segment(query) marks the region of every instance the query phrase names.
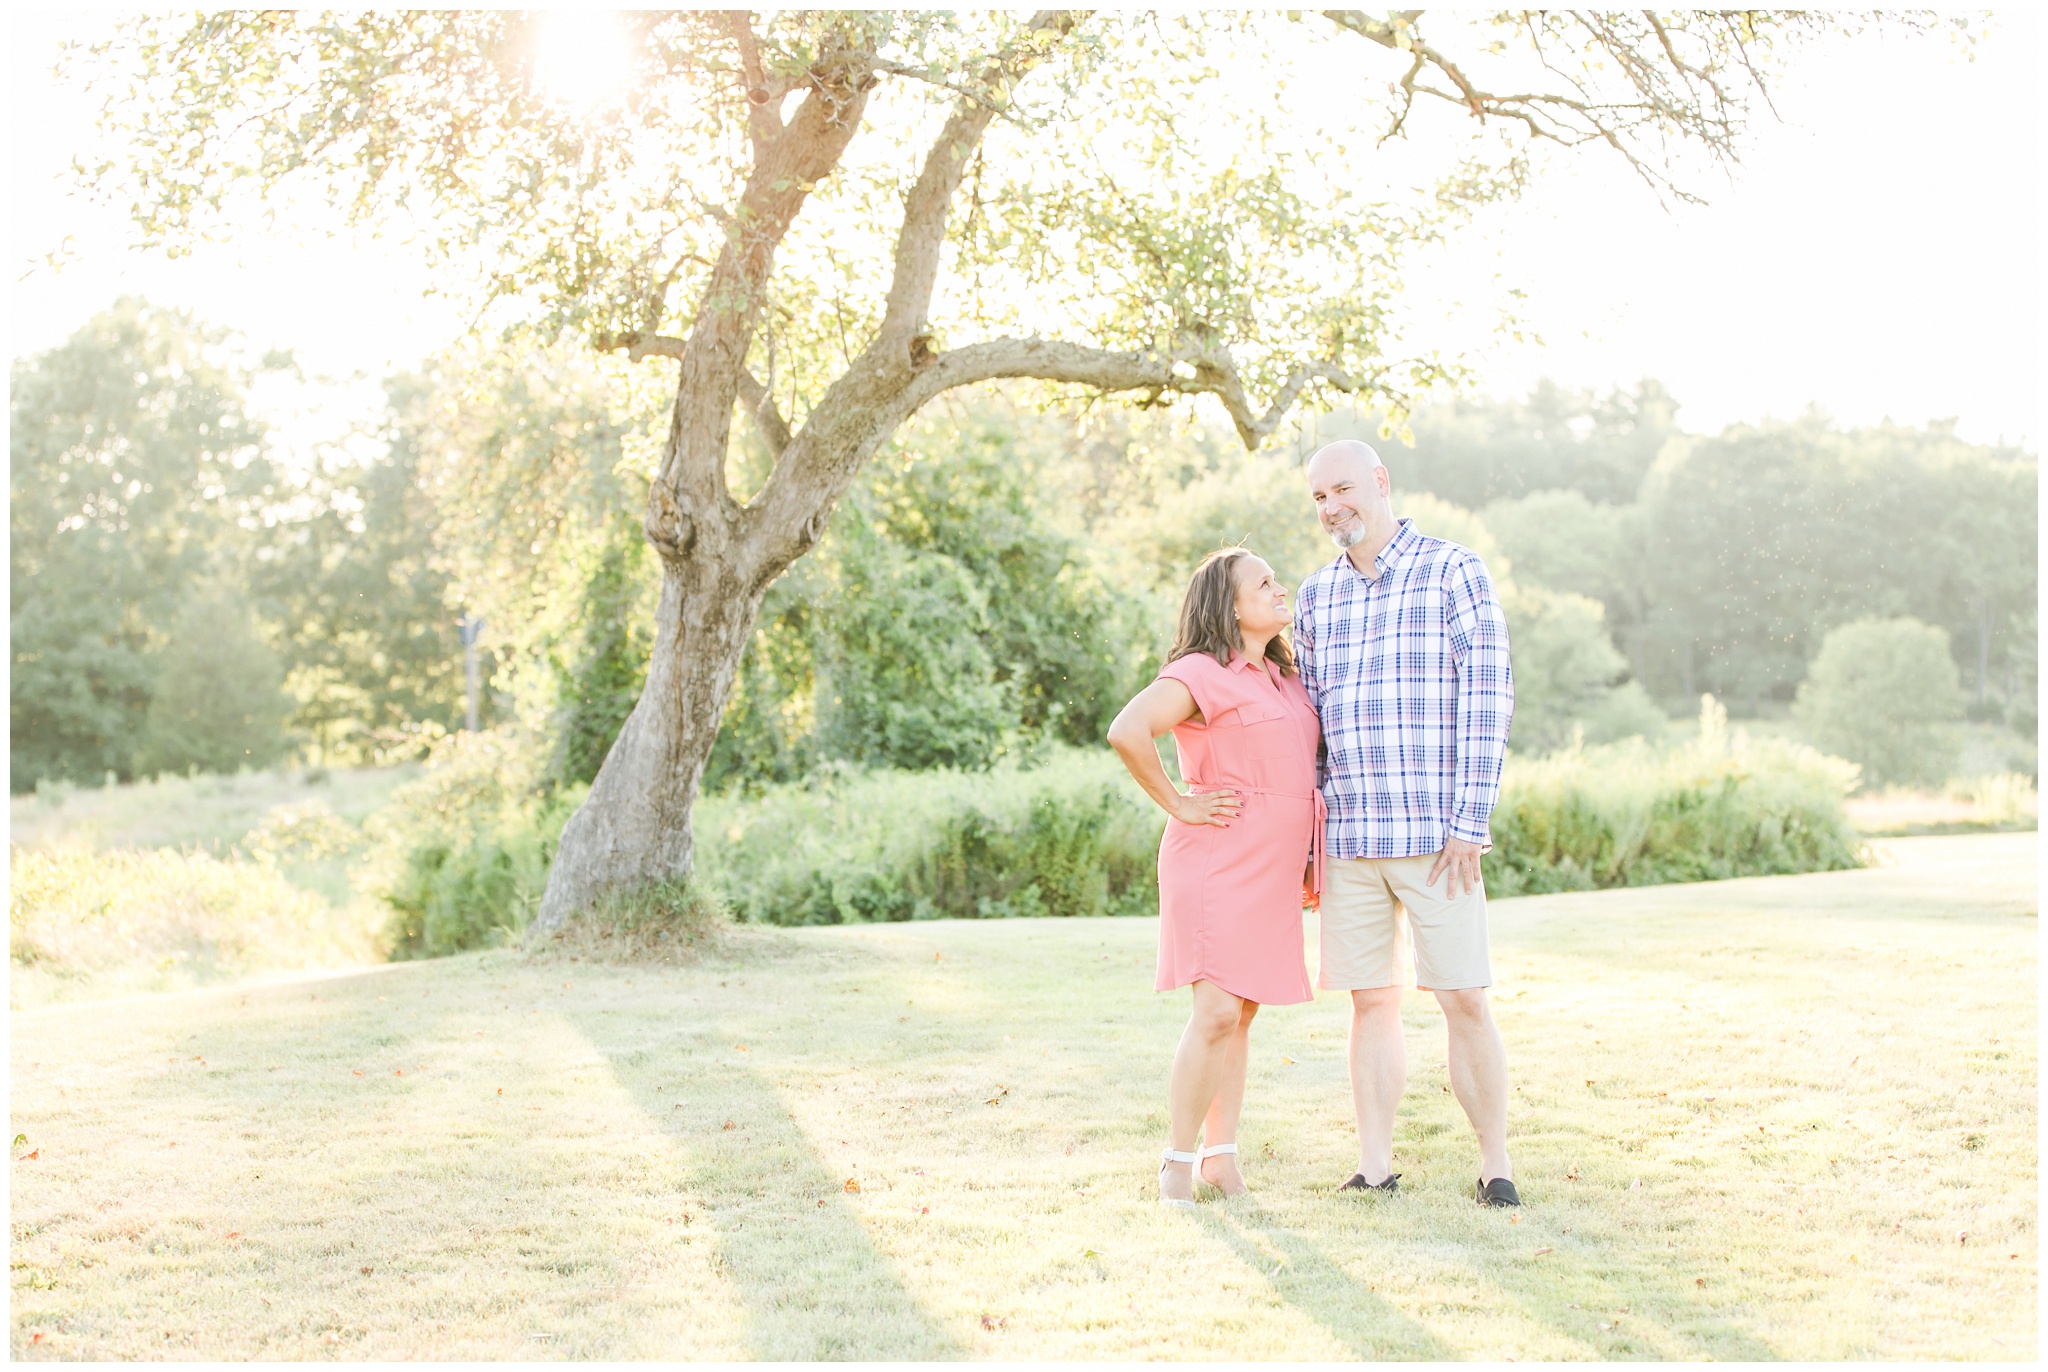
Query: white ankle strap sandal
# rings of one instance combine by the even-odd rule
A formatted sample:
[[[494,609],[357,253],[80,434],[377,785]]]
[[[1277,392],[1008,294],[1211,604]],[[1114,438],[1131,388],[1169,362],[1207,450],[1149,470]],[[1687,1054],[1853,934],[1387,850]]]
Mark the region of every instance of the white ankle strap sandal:
[[[1177,1151],[1170,1148],[1163,1150],[1161,1170],[1162,1175],[1166,1163],[1198,1163],[1201,1157],[1195,1152]],[[1162,1195],[1160,1201],[1163,1206],[1180,1209],[1194,1210],[1198,1208],[1193,1199],[1182,1199],[1168,1198]]]

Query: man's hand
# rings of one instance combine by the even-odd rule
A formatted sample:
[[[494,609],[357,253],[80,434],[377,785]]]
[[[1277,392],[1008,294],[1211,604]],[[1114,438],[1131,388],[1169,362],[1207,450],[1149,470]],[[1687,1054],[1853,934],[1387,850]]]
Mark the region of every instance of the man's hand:
[[[1464,891],[1477,890],[1481,885],[1481,867],[1482,845],[1447,836],[1446,845],[1438,854],[1425,882],[1425,886],[1433,886],[1440,875],[1447,874],[1447,897],[1456,900]]]

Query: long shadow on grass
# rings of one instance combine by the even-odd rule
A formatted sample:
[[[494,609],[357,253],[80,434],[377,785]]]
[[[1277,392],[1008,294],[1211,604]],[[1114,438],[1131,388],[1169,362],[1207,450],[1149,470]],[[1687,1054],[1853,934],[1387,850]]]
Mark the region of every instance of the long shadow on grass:
[[[686,1149],[693,1205],[715,1231],[720,1270],[749,1309],[749,1349],[768,1360],[876,1360],[960,1358],[968,1351],[937,1321],[921,1309],[846,1200],[843,1179],[811,1145],[784,1104],[776,1084],[758,1071],[732,1061],[735,1049],[714,1014],[658,1043],[628,1042],[611,1016],[594,1009],[565,1007],[564,1015],[611,1063],[617,1082]]]
[[[1211,1206],[1203,1211],[1206,1227],[1249,1266],[1265,1274],[1276,1294],[1311,1318],[1365,1361],[1444,1359],[1457,1355],[1428,1329],[1402,1313],[1332,1261],[1308,1237],[1278,1222],[1271,1214],[1254,1208],[1233,1211]]]
[[[1669,1280],[1667,1272],[1637,1267],[1662,1309],[1637,1309],[1633,1324],[1640,1326],[1644,1320],[1662,1316],[1661,1336],[1680,1345],[1675,1350],[1645,1349],[1641,1336],[1620,1328],[1604,1339],[1584,1327],[1596,1319],[1611,1296],[1597,1261],[1583,1260],[1559,1273],[1499,1266],[1477,1276],[1517,1302],[1531,1321],[1548,1326],[1561,1335],[1587,1344],[1605,1344],[1595,1355],[1631,1360],[1672,1356],[1748,1362],[1776,1362],[1786,1355],[1752,1334],[1728,1322],[1726,1317]],[[1562,1297],[1573,1297],[1583,1308],[1584,1319],[1573,1328],[1553,1314]],[[1616,1259],[1605,1266],[1610,1270],[1626,1261]],[[1600,1236],[1588,1234],[1588,1242],[1601,1242]]]
[[[575,1055],[541,1070],[513,1055],[492,1074],[458,1058],[484,1026],[483,1041],[516,1044],[532,1034],[530,1014],[555,1020],[601,1057],[634,1106],[675,1144],[686,1180],[679,1206],[712,1232],[719,1272],[747,1309],[749,1351],[767,1360],[957,1358],[966,1351],[916,1304],[847,1202],[841,1179],[804,1139],[770,1079],[733,1058],[717,1005],[688,1008],[685,981],[669,982],[673,1011],[618,1004],[617,977],[599,972],[600,996],[582,989],[593,970],[509,962],[488,971],[426,962],[296,986],[208,996],[185,1024],[186,1053],[211,1056],[213,1072],[192,1063],[131,1083],[125,1104],[155,1118],[239,1118],[264,1181],[235,1180],[284,1218],[279,1235],[251,1234],[249,1253],[265,1275],[292,1287],[291,1311],[254,1335],[257,1350],[302,1357],[317,1338],[325,1304],[348,1308],[358,1284],[389,1268],[428,1280],[476,1260],[465,1234],[488,1232],[493,1261],[525,1268],[546,1286],[509,1306],[493,1285],[432,1293],[427,1304],[463,1308],[521,1340],[535,1323],[557,1328],[590,1301],[632,1298],[616,1281],[636,1267],[620,1236],[596,1233],[572,1217],[574,1180],[549,1171],[558,1152],[574,1149],[579,1130],[555,1093],[574,1090]],[[415,1122],[413,1101],[436,1109],[471,1094],[476,1122],[409,1147],[400,1129]],[[397,1222],[372,1248],[342,1240],[351,1208],[381,1210]],[[492,1202],[501,1191],[521,1199],[513,1212],[540,1216],[512,1226]],[[403,1331],[375,1325],[347,1331],[350,1342],[387,1340]],[[350,1136],[376,1141],[358,1159],[336,1159]],[[453,1196],[435,1184],[453,1166],[465,1182]],[[551,1350],[590,1357],[570,1333]],[[548,1099],[547,1114],[526,1115],[527,1096]],[[577,981],[556,992],[550,971]],[[470,1181],[488,1175],[487,1198]]]

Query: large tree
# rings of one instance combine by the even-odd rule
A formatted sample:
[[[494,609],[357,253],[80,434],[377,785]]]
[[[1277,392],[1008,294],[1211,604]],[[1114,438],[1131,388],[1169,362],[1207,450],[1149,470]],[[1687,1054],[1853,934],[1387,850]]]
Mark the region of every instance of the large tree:
[[[620,14],[616,56],[595,49],[605,18],[450,12],[224,14],[131,21],[108,47],[136,214],[148,240],[172,246],[237,214],[239,189],[310,177],[362,223],[403,223],[451,271],[468,268],[490,317],[672,362],[676,380],[667,443],[642,518],[663,579],[646,687],[561,843],[538,922],[545,930],[608,888],[688,873],[696,787],[765,588],[816,542],[862,464],[918,408],[951,388],[1016,377],[1159,404],[1210,396],[1254,447],[1298,404],[1349,392],[1399,416],[1412,394],[1456,373],[1443,359],[1400,355],[1396,323],[1402,261],[1485,202],[1519,188],[1534,144],[1604,146],[1671,195],[1676,148],[1730,156],[1766,70],[1820,21],[1797,13],[1511,12],[1459,17],[1350,11],[1220,16],[772,11]],[[774,458],[757,489],[738,490],[727,474],[735,414],[747,416]],[[1428,129],[1425,110],[1464,122]]]

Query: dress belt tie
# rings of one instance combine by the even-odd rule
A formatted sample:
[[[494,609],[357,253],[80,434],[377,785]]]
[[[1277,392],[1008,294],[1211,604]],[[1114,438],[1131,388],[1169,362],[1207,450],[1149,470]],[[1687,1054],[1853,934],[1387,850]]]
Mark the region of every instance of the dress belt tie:
[[[1311,890],[1319,896],[1324,888],[1327,806],[1319,788],[1314,788],[1304,797],[1302,793],[1284,789],[1259,787],[1234,783],[1205,783],[1190,780],[1189,792],[1226,790],[1238,793],[1279,796],[1291,799],[1309,799],[1312,804],[1314,820],[1311,852],[1313,877]]]

